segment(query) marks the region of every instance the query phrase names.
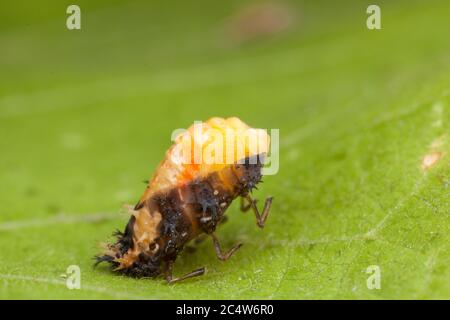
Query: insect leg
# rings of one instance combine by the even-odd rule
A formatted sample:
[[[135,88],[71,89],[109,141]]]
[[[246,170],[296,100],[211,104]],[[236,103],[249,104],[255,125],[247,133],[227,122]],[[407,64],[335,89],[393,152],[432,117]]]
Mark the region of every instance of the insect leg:
[[[222,250],[219,240],[215,234],[213,233],[211,233],[211,238],[212,236],[214,246],[218,259],[225,261],[229,259],[242,245],[242,243],[238,243],[231,248],[230,250],[225,253]]]
[[[264,226],[270,210],[270,208],[273,198],[271,197],[266,198],[265,203],[263,210],[261,215],[256,205],[256,200],[253,199],[249,193],[245,196],[255,214],[255,216],[257,220],[257,225],[261,228],[265,227]]]
[[[196,238],[194,240],[194,244],[197,245],[201,243],[207,238],[206,234],[202,234],[200,235]]]
[[[243,212],[247,212],[251,207],[251,203],[244,203],[246,202],[244,197],[241,197],[240,210]]]
[[[186,274],[180,277],[174,278],[172,273],[173,271],[173,261],[169,261],[167,264],[165,272],[165,276],[166,280],[169,284],[171,284],[190,278],[203,275],[205,272],[205,268],[200,268]]]
[[[201,234],[196,238],[194,239],[192,244],[186,245],[184,250],[189,253],[194,253],[197,249],[197,247],[196,246],[202,243],[207,237],[207,235],[205,234]]]
[[[220,221],[219,220],[219,225],[221,225],[227,222],[229,218],[227,217],[229,216],[224,215]]]
[[[207,235],[206,234],[202,234],[193,240],[193,245],[189,245],[185,246],[185,251],[189,253],[193,253],[197,250],[196,246],[202,243],[207,237]],[[220,221],[219,221],[218,225],[221,225],[227,222],[228,220],[228,216],[224,215]]]
[[[197,250],[198,249],[194,246],[190,245],[186,245],[184,249],[184,251],[190,254],[195,253]]]

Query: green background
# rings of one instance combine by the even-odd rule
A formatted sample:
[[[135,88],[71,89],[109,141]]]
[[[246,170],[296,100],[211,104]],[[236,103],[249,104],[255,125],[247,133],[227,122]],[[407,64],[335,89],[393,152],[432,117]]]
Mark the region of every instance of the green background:
[[[0,299],[84,298],[219,299],[357,299],[450,298],[449,206],[450,174],[448,157],[450,85],[450,1],[377,1],[382,13],[382,30],[367,30],[366,23],[368,1],[294,1],[276,2],[291,13],[292,24],[287,30],[236,43],[228,30],[241,28],[237,20],[251,3],[236,1],[75,1],[81,8],[82,30],[68,31],[65,26],[67,1],[1,1],[0,13]],[[125,204],[135,204],[146,186],[141,182],[149,178],[169,146],[171,131],[214,116],[237,116],[254,127],[281,129],[280,173],[266,178],[255,196],[261,199],[272,194],[275,199],[265,230],[257,229],[253,215],[240,213],[236,204],[229,209],[230,220],[217,233],[226,248],[241,240],[245,245],[226,263],[217,260],[210,240],[201,244],[195,253],[183,253],[175,265],[176,276],[206,265],[207,275],[171,286],[161,279],[132,279],[113,274],[105,266],[92,269],[92,256],[99,252],[98,244],[108,240],[114,228],[123,228],[128,218],[120,209]],[[71,263],[81,267],[81,290],[68,290],[61,275]],[[377,264],[381,271],[381,289],[368,290],[366,268]],[[420,166],[426,154],[440,155],[439,161],[426,171]]]

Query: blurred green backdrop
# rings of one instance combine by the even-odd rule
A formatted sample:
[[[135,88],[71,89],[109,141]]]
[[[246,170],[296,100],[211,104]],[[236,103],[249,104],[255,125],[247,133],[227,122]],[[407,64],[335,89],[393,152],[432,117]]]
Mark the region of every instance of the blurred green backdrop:
[[[66,7],[74,1],[17,1],[2,1],[0,11],[0,298],[99,298],[204,299],[427,298],[450,298],[448,114],[450,85],[450,1],[376,1],[381,8],[382,30],[367,30],[366,1],[75,1],[81,8],[81,30],[66,30]],[[161,280],[123,278],[102,267],[92,269],[92,256],[98,252],[97,244],[108,239],[114,228],[123,228],[128,218],[119,212],[124,203],[135,203],[146,186],[141,182],[149,178],[168,147],[172,130],[212,116],[237,116],[254,127],[281,129],[281,166],[278,175],[266,177],[256,197],[275,196],[274,207],[263,232],[255,226],[254,217],[230,207],[230,221],[217,232],[226,247],[242,240],[244,247],[226,264],[216,260],[211,242],[202,243],[195,254],[184,253],[176,263],[175,274],[181,274],[201,266],[208,267],[208,275],[169,287]],[[68,290],[61,275],[71,263],[81,266],[81,290]],[[369,265],[381,267],[381,289],[370,290],[366,284]],[[422,161],[432,158],[429,166]]]

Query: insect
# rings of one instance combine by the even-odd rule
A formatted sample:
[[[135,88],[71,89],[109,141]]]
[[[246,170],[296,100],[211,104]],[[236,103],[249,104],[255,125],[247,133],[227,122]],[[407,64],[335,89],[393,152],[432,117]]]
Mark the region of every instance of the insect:
[[[161,275],[170,283],[205,274],[205,268],[199,268],[180,277],[173,277],[172,271],[175,260],[186,244],[192,240],[197,240],[203,237],[211,237],[218,258],[224,261],[230,258],[243,244],[238,243],[228,250],[224,251],[215,232],[218,225],[226,219],[225,212],[235,198],[241,197],[241,211],[254,210],[258,227],[263,228],[269,213],[272,197],[266,198],[263,210],[259,211],[251,193],[262,179],[262,168],[270,146],[270,137],[263,129],[253,129],[239,119],[234,117],[225,119],[221,118],[212,118],[201,124],[195,124],[186,131],[178,135],[153,177],[149,182],[144,193],[132,211],[130,219],[123,232],[116,231],[117,242],[107,245],[104,253],[96,257],[97,264],[101,262],[108,262],[115,271],[135,277],[155,277]],[[226,153],[227,161],[209,161],[205,158],[197,159],[198,154],[207,156],[208,149],[215,160],[221,152]]]

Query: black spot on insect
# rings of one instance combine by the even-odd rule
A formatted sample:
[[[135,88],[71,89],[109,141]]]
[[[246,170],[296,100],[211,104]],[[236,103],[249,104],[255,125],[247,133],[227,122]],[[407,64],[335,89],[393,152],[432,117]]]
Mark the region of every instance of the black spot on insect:
[[[95,256],[94,259],[95,260],[94,267],[95,267],[99,264],[103,262],[107,262],[112,264],[114,259],[114,257],[109,255],[103,255],[101,256]]]
[[[121,246],[120,250],[122,254],[123,254],[128,251],[128,249],[133,248],[133,241],[132,241],[134,225],[135,223],[135,217],[131,215],[130,219],[125,228],[125,231],[121,234],[119,234],[118,238],[118,242]]]
[[[214,194],[214,190],[206,180],[201,181],[195,181],[191,183],[191,187],[195,196],[196,203],[200,208],[204,216],[207,212],[211,216],[212,220],[216,221],[217,219],[219,204],[217,199]]]
[[[135,211],[137,211],[141,209],[145,204],[145,202],[138,202],[134,208]]]
[[[252,192],[253,189],[257,189],[256,185],[261,182],[262,174],[261,170],[263,165],[261,157],[257,155],[258,156],[254,156],[246,158],[243,161],[236,164],[236,170],[241,172],[239,180],[242,187],[242,194],[249,193],[247,192]]]
[[[162,215],[162,221],[160,229],[160,235],[164,240],[165,246],[163,250],[165,252],[166,256],[175,257],[182,248],[185,242],[185,235],[190,234],[191,225],[189,220],[183,213],[183,209],[181,206],[181,199],[176,189],[168,193],[158,196],[155,200]]]
[[[133,264],[131,268],[121,270],[123,274],[134,277],[138,278],[147,277],[155,277],[161,273],[161,263],[159,255],[156,258],[141,252],[138,256],[138,258]]]
[[[132,216],[126,226],[124,232],[122,232],[119,230],[114,231],[113,234],[117,239],[116,243],[112,246],[116,248],[117,252],[115,257],[110,255],[98,256],[94,257],[96,261],[95,266],[102,262],[108,262],[114,265],[113,260],[125,254],[128,250],[133,248],[133,239],[132,241],[133,234],[133,229],[135,222],[135,218],[136,217]]]
[[[166,195],[161,195],[163,196],[158,197],[157,202],[159,207],[159,211],[160,211],[163,217],[162,230],[162,235],[175,236],[178,234],[177,227],[179,221],[181,217],[181,210],[177,206],[174,199]]]

